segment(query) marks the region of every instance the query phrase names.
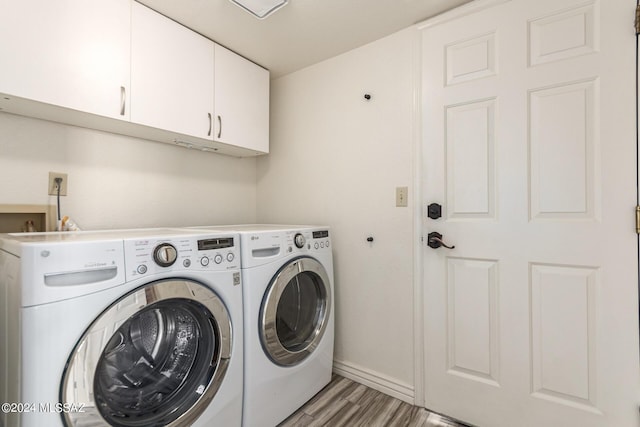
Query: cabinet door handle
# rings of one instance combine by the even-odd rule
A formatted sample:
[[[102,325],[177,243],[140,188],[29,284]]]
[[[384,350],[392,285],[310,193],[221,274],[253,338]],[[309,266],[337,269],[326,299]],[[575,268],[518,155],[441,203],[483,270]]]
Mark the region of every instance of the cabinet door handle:
[[[211,113],[207,113],[208,115],[209,127],[208,131],[207,136],[211,136],[212,128],[212,115]]]
[[[219,139],[221,138],[222,130],[222,120],[220,115],[217,116],[219,127],[217,138]]]
[[[125,115],[126,101],[126,90],[124,86],[121,86],[121,98],[120,115],[123,116]]]

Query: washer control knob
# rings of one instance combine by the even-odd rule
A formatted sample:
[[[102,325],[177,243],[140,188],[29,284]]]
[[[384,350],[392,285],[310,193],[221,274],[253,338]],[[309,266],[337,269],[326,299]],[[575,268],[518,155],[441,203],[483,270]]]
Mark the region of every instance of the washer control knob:
[[[147,271],[147,266],[143,264],[137,267],[137,272],[140,274],[145,274]]]
[[[209,263],[210,262],[209,258],[205,256],[200,259],[200,262],[203,267],[206,267]]]
[[[191,263],[191,260],[189,259],[185,259],[183,262],[183,266],[186,268],[190,267]]]
[[[223,260],[223,259],[222,255],[219,254],[215,255],[214,260],[214,261],[216,264],[220,264]]]
[[[168,243],[162,243],[155,248],[153,254],[154,260],[159,266],[164,267],[168,267],[174,264],[177,258],[177,252],[176,248],[172,245]]]
[[[294,237],[294,242],[297,248],[303,248],[306,242],[306,240],[304,236],[300,233],[297,233]]]
[[[231,252],[227,254],[226,259],[228,262],[232,262],[235,258],[235,255]]]

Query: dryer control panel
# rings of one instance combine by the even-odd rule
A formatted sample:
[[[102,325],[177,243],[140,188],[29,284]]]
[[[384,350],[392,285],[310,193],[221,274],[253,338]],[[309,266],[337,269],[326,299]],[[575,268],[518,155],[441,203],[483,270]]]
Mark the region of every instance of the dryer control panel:
[[[327,253],[331,253],[331,242],[329,228],[306,228],[279,230],[271,230],[265,231],[261,230],[253,232],[244,232],[242,236],[242,264],[243,268],[249,268],[258,266],[269,263],[276,259],[292,255],[312,254],[322,252]]]
[[[164,272],[197,271],[222,271],[240,269],[239,238],[235,235],[200,235],[198,236],[181,236],[173,238],[146,238],[132,239],[124,241],[126,273],[128,279]]]
[[[287,248],[287,253],[312,251],[329,250],[331,244],[329,236],[329,231],[325,229],[326,230],[310,230],[288,231],[285,236]]]

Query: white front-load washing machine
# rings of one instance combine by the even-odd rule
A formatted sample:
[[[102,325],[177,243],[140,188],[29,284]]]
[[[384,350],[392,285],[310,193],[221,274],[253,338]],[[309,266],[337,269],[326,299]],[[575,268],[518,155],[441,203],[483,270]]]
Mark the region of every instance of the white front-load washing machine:
[[[239,240],[236,234],[174,229],[131,230],[66,233],[35,233],[4,235],[0,239],[0,401],[3,405],[0,424],[4,427],[107,426],[131,427],[152,426],[241,426],[243,375],[243,330]]]
[[[333,268],[331,241],[328,227],[272,225],[233,225],[211,229],[240,232],[243,283],[245,340],[245,355],[243,425],[247,427],[274,427],[294,412],[330,382],[332,373],[334,341]]]

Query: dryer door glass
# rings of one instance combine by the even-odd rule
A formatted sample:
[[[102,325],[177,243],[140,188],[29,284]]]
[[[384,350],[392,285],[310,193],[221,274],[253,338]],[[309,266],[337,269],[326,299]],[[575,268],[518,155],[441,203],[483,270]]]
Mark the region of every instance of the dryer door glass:
[[[270,285],[265,295],[261,316],[261,338],[267,354],[275,363],[285,366],[300,363],[313,352],[322,338],[329,319],[331,303],[331,290],[329,278],[323,266],[315,260],[310,258],[300,258],[292,261],[281,269]]]
[[[111,306],[89,329],[75,350],[65,376],[63,398],[68,401],[92,399],[89,408],[94,408],[108,425],[124,427],[162,425],[189,425],[206,407],[217,390],[227,368],[230,349],[230,320],[222,302],[209,290],[198,283],[186,281],[165,281],[155,283],[131,294]],[[93,386],[88,387],[84,396],[78,396],[77,383],[81,372],[84,382],[89,376]],[[136,311],[130,314],[130,306]]]
[[[304,349],[314,337],[315,332],[323,314],[326,303],[324,288],[317,275],[306,271],[298,274],[291,279],[284,288],[278,302],[276,313],[276,329],[279,340],[283,347],[289,351],[294,352]]]

